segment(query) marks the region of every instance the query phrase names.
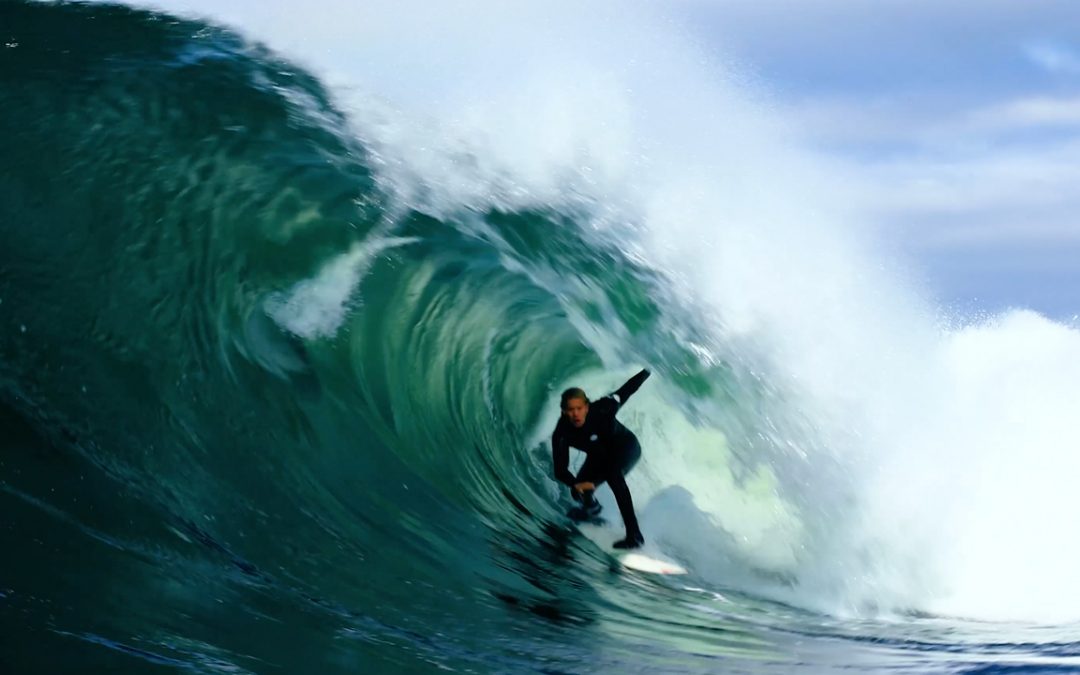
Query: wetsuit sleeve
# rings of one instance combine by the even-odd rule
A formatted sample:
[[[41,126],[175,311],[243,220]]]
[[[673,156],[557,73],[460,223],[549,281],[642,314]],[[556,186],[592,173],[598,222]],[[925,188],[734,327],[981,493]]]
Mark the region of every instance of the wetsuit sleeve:
[[[561,424],[556,426],[551,439],[553,466],[553,470],[555,479],[564,484],[572,487],[575,481],[574,476],[568,469],[569,463],[569,445],[565,437],[562,433]]]
[[[644,369],[632,377],[610,396],[617,402],[619,407],[624,404],[629,397],[639,389],[642,384],[651,374],[649,370]]]

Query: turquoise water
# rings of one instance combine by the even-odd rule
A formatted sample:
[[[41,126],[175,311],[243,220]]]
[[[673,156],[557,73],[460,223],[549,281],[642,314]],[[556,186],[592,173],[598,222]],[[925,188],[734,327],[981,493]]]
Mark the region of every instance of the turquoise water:
[[[633,246],[631,233],[593,228],[602,204],[574,198],[530,205],[422,209],[386,180],[385,157],[356,133],[322,82],[271,49],[220,27],[117,6],[5,3],[0,13],[0,332],[0,665],[5,672],[583,672],[999,672],[1080,669],[1080,644],[1072,624],[989,622],[939,616],[911,607],[823,601],[835,587],[807,572],[803,556],[828,551],[837,517],[850,505],[839,464],[819,460],[814,481],[790,440],[810,450],[824,443],[789,405],[794,391],[769,380],[767,360],[738,342],[710,339],[709,324]],[[657,373],[623,416],[644,438],[646,458],[630,481],[653,549],[688,565],[688,577],[656,578],[630,571],[565,522],[566,499],[551,481],[547,437],[558,392],[571,381],[612,389],[640,363]]]

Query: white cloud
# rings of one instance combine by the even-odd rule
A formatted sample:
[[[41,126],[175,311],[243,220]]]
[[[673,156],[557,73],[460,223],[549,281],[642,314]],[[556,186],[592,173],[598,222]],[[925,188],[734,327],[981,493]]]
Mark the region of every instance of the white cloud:
[[[976,111],[969,116],[968,121],[981,129],[993,130],[1027,129],[1041,127],[1059,127],[1080,126],[1080,96],[1070,97],[1052,97],[1042,96],[1012,100]]]
[[[1075,163],[1080,158],[1074,151],[1071,161],[1062,161],[1058,158],[1024,154],[1005,156],[993,154],[960,159],[947,157],[919,157],[871,168],[881,178],[883,198],[879,202],[904,210],[926,210],[957,213],[995,209],[1046,206],[1057,204],[1076,205],[1078,198],[1071,194],[1080,177],[1080,170]]]
[[[987,147],[1021,134],[1038,133],[1061,136],[1060,141],[1065,143],[1080,131],[1080,96],[1028,96],[1001,100],[986,104],[960,106],[929,94],[905,98],[893,96],[808,98],[787,108],[811,141],[824,145],[848,149],[910,148]]]
[[[892,160],[860,164],[858,170],[867,187],[863,192],[866,207],[874,220],[902,228],[910,246],[919,249],[970,247],[1011,242],[1018,246],[1039,245],[1076,245],[1080,240],[1080,193],[1075,189],[1080,182],[1080,139],[1051,147],[1020,146],[1008,150],[994,147],[966,154],[924,152]]]
[[[1076,246],[1080,237],[1080,96],[1021,96],[984,104],[969,102],[964,106],[926,93],[919,99],[898,96],[809,98],[787,109],[800,123],[805,134],[829,152],[844,156],[868,221],[882,224],[914,250],[954,249],[1014,243],[1018,246]]]
[[[1075,51],[1061,44],[1048,42],[1041,42],[1025,45],[1024,52],[1026,57],[1040,67],[1052,72],[1080,73],[1080,55]]]

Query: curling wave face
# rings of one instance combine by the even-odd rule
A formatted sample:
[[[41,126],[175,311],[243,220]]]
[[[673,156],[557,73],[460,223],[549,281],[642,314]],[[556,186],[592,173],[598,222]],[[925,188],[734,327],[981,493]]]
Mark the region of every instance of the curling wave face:
[[[117,7],[16,4],[3,10],[19,44],[5,52],[3,177],[2,383],[6,434],[18,439],[5,462],[3,501],[17,516],[4,547],[15,552],[4,620],[35,647],[13,655],[15,666],[63,665],[85,643],[114,648],[90,651],[92,663],[138,669],[140,661],[259,670],[260,659],[294,671],[333,652],[343,668],[375,657],[408,664],[532,663],[537,656],[576,664],[601,642],[628,651],[651,629],[621,606],[645,600],[605,575],[605,556],[567,531],[548,479],[546,451],[531,441],[561,380],[602,366],[595,343],[629,356],[646,351],[660,319],[655,276],[613,247],[588,240],[574,214],[553,210],[463,210],[441,219],[410,209],[378,185],[370,152],[352,137],[317,81],[262,49],[219,29]],[[566,627],[609,623],[640,636],[629,640],[602,629],[573,637]],[[32,609],[35,601],[66,605],[52,621]],[[703,367],[687,368],[685,388],[706,386]],[[274,649],[281,626],[305,635]],[[58,550],[34,551],[34,540],[66,542]],[[757,649],[735,638],[712,650]],[[677,649],[657,647],[657,660],[684,658]],[[506,641],[475,635],[486,624]],[[224,626],[241,626],[234,639],[221,637]]]

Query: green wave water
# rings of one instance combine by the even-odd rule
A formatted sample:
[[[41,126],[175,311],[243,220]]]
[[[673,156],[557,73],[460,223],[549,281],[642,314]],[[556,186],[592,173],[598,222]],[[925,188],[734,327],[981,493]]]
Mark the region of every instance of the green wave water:
[[[819,545],[847,496],[804,491],[806,463],[784,454],[786,392],[762,379],[757,358],[731,345],[714,345],[722,357],[702,356],[706,322],[672,294],[669,281],[630,252],[629,239],[593,231],[594,203],[456,209],[438,213],[413,206],[382,179],[380,155],[355,135],[321,82],[267,48],[216,26],[118,6],[5,3],[0,12],[0,336],[0,427],[6,440],[0,462],[0,667],[6,672],[575,672],[819,672],[835,667],[908,671],[955,670],[995,660],[999,646],[977,627],[943,629],[932,617],[901,624],[831,618],[798,599],[800,552]],[[555,419],[557,392],[573,379],[603,390],[641,362],[659,374],[627,414],[646,440],[646,459],[631,482],[648,535],[692,568],[689,578],[665,579],[632,573],[565,522],[566,497],[552,483],[545,436]],[[1076,645],[1065,641],[1051,654],[1043,642],[1019,654],[1057,664],[1074,662]]]

